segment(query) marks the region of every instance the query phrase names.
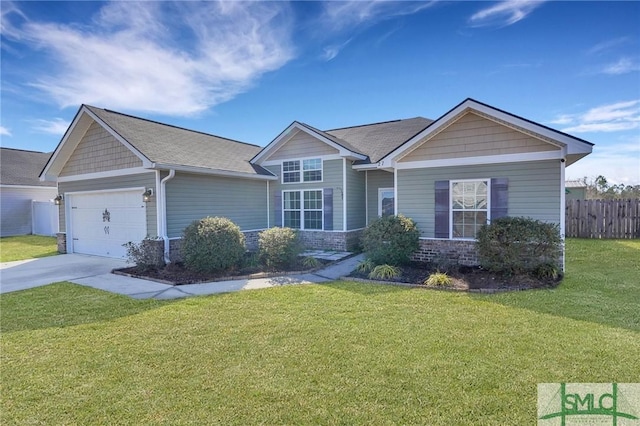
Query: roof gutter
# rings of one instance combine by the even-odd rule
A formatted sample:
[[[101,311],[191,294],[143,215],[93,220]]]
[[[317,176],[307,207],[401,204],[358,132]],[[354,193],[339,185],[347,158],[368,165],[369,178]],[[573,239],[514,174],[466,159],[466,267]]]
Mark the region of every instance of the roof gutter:
[[[160,181],[160,182],[157,200],[158,205],[157,209],[158,215],[158,221],[159,237],[164,241],[164,260],[166,264],[170,264],[170,242],[167,233],[166,206],[166,183],[175,177],[175,169],[170,169],[168,175]],[[157,171],[156,178],[156,183],[160,178],[160,171]]]
[[[264,175],[239,172],[206,168],[207,167],[185,166],[157,163],[152,163],[150,168],[155,169],[167,169],[175,171],[219,176],[261,180],[276,180],[279,178],[274,175]]]

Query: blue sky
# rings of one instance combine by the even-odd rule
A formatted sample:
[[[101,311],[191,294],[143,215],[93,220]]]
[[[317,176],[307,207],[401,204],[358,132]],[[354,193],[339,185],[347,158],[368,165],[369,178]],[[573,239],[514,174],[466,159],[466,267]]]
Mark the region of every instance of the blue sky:
[[[640,2],[516,1],[494,2],[323,2],[157,2],[33,1],[2,2],[0,138],[4,147],[53,151],[81,103],[85,103],[260,145],[267,144],[295,119],[325,129],[419,116],[435,119],[469,97],[595,143],[594,153],[567,169],[567,178],[606,176],[611,182],[640,184]]]

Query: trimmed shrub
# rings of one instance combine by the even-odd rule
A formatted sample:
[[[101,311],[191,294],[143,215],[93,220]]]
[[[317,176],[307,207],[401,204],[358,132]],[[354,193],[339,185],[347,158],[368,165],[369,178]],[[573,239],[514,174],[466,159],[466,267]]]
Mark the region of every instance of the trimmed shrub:
[[[241,261],[245,250],[245,239],[239,227],[229,219],[220,217],[206,217],[191,223],[183,232],[182,252],[184,263],[187,268],[200,273],[213,273],[230,269]]]
[[[369,274],[369,278],[379,280],[388,280],[393,279],[399,277],[401,272],[398,267],[387,264],[382,264],[384,265],[379,265],[374,268]]]
[[[127,262],[135,264],[136,270],[140,273],[144,273],[161,268],[165,265],[163,255],[162,245],[158,244],[158,240],[150,238],[145,238],[140,243],[128,242],[122,245],[126,248],[127,256]]]
[[[271,269],[286,268],[295,264],[303,250],[300,240],[296,231],[290,228],[285,228],[274,227],[259,233],[259,256],[264,265]]]
[[[374,263],[379,265],[383,264],[400,265],[408,263],[412,254],[419,248],[419,232],[415,223],[413,220],[402,215],[395,216],[387,216],[376,219],[365,229],[362,238],[362,244],[366,257]]]
[[[480,229],[477,236],[477,247],[479,259],[481,266],[492,271],[510,275],[519,274],[530,274],[535,275],[537,270],[546,265],[558,265],[561,253],[561,238],[558,225],[543,222],[529,218],[519,217],[505,217],[496,220]]]

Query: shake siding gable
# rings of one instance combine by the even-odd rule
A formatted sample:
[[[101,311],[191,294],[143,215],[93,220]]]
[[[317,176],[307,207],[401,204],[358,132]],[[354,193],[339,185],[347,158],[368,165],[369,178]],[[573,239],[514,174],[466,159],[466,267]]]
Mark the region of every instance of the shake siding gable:
[[[415,220],[420,230],[421,237],[435,238],[435,182],[448,180],[502,178],[508,178],[508,215],[529,217],[547,222],[559,224],[562,210],[560,196],[561,173],[560,162],[555,160],[506,164],[495,164],[471,166],[443,167],[424,169],[398,170],[398,185],[397,192],[398,212]]]
[[[394,188],[394,174],[392,173],[380,170],[371,170],[367,172],[367,200],[368,208],[367,217],[368,223],[378,217],[378,190],[381,188]]]
[[[80,192],[109,190],[133,188],[152,188],[156,194],[155,181],[155,172],[121,176],[117,176],[109,178],[94,179],[59,183],[59,193],[65,194],[71,192]],[[147,235],[151,237],[157,236],[156,203],[155,195],[146,205]],[[65,201],[60,206],[59,212],[60,224],[60,232],[66,232],[65,211]],[[142,192],[140,196],[142,199]]]
[[[175,177],[166,184],[167,208],[167,233],[170,238],[180,237],[184,229],[193,221],[209,216],[218,216],[228,218],[238,225],[243,231],[267,228],[266,194],[267,182],[244,179],[217,177],[182,173],[177,173]]]
[[[142,161],[126,147],[112,136],[107,130],[95,122],[93,122],[61,171],[60,176],[68,176],[137,167],[142,167]]]
[[[277,160],[292,160],[311,157],[338,154],[339,151],[314,137],[305,132],[299,130],[276,151],[264,160],[270,161]]]
[[[410,153],[399,161],[403,163],[413,161],[448,159],[466,157],[529,153],[559,150],[558,147],[473,113],[468,112],[431,138],[422,142]]]

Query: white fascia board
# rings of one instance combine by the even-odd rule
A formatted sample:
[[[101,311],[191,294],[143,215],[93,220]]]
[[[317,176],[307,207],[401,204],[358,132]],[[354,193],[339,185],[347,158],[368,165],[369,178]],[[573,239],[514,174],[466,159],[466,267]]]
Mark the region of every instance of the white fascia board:
[[[69,182],[85,180],[106,178],[146,173],[151,173],[154,171],[143,167],[136,167],[134,168],[118,169],[100,172],[90,173],[75,175],[59,177],[57,179],[58,182]]]
[[[67,130],[45,166],[39,177],[40,181],[56,181],[57,174],[61,171],[62,167],[71,155],[73,151],[81,141],[79,137],[77,141],[69,142],[69,140],[74,133],[74,130],[78,129],[84,134],[90,125],[90,121],[86,119],[84,114],[87,110],[84,106],[79,109]],[[73,143],[73,147],[68,144]]]
[[[48,190],[52,190],[56,191],[58,187],[54,186],[47,186],[27,185],[23,185],[15,184],[17,185],[9,184],[0,184],[0,188],[15,189],[27,189]]]
[[[164,170],[169,169],[173,169],[177,171],[200,174],[247,179],[258,180],[277,180],[278,176],[253,174],[215,169],[212,169],[204,167],[189,166],[157,163],[152,163],[150,168]]]
[[[511,154],[484,156],[467,157],[447,159],[417,161],[401,163],[396,163],[396,169],[403,170],[409,169],[428,168],[477,165],[537,161],[550,160],[559,160],[563,158],[562,150],[555,150],[549,151],[521,154]]]

